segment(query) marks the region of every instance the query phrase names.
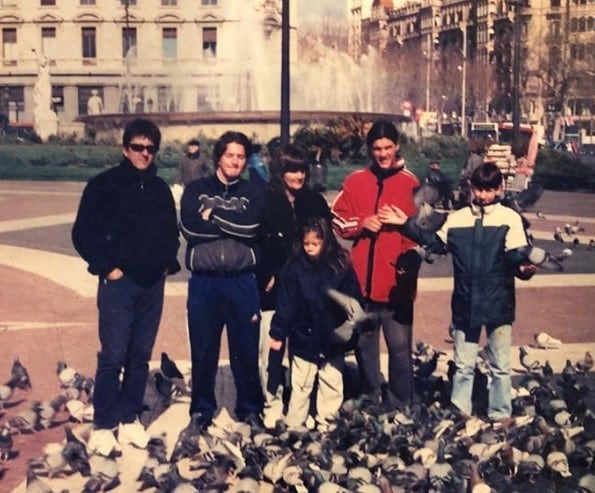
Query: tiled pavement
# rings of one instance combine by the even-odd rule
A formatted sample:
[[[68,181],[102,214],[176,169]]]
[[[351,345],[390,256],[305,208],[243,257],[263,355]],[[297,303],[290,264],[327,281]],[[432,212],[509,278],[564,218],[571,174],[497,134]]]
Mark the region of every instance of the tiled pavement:
[[[8,377],[13,359],[17,356],[30,370],[34,387],[28,394],[17,393],[15,397],[24,401],[5,412],[5,418],[29,404],[32,399],[48,399],[58,394],[58,381],[55,373],[56,361],[64,360],[83,373],[93,375],[97,345],[95,300],[96,280],[86,273],[84,263],[78,258],[70,243],[70,228],[83,185],[79,183],[46,183],[2,182],[0,186],[0,275],[4,282],[0,284],[0,380]],[[560,370],[566,359],[577,360],[587,349],[595,349],[595,332],[593,328],[593,301],[595,293],[595,250],[585,246],[595,235],[595,194],[546,192],[537,205],[547,219],[538,219],[533,212],[528,213],[534,236],[553,252],[567,246],[552,243],[553,228],[578,219],[585,229],[581,234],[579,247],[566,263],[566,272],[561,274],[541,273],[528,283],[519,283],[517,317],[514,329],[513,345],[530,345],[534,332],[545,331],[565,342],[560,350],[535,350],[535,359],[549,359],[556,370]],[[444,350],[450,346],[446,339],[449,314],[450,280],[449,259],[436,259],[434,265],[424,265],[416,308],[414,336]],[[154,354],[164,351],[187,368],[188,348],[185,326],[185,273],[179,273],[168,282],[163,319]],[[19,456],[5,465],[0,491],[24,491],[23,480],[27,459],[38,456],[44,443],[62,440],[63,430],[59,428],[14,438]],[[180,402],[171,407],[149,430],[153,433],[167,432],[168,443],[172,445],[180,428],[187,423],[188,403]],[[114,491],[130,491],[136,488],[134,481],[144,457],[144,452],[130,449],[120,458],[123,485]],[[233,385],[227,365],[221,364],[218,394],[223,405],[233,402]],[[81,491],[80,477],[76,475],[65,481],[52,480],[52,487],[57,490]],[[222,363],[228,356],[225,342],[222,346]]]

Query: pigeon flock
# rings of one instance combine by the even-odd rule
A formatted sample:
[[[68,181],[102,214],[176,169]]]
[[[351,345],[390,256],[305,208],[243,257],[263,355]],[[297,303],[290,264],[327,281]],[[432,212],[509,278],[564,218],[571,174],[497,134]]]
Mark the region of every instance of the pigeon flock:
[[[520,348],[513,392],[513,420],[508,424],[490,422],[485,416],[491,375],[483,349],[478,356],[473,397],[474,417],[466,419],[449,406],[451,380],[456,368],[444,353],[421,341],[414,344],[415,394],[414,404],[397,409],[384,406],[361,394],[348,397],[328,430],[321,432],[314,428],[288,429],[280,420],[274,429],[265,429],[259,420],[247,423],[235,421],[223,407],[207,429],[194,419],[180,433],[170,451],[164,434],[150,438],[145,461],[138,472],[136,490],[169,493],[212,492],[381,492],[473,492],[595,492],[595,415],[590,407],[589,378],[594,362],[589,350],[580,361],[567,361],[561,373],[555,374],[548,361],[541,362],[525,347]],[[13,435],[61,425],[65,433],[63,441],[45,444],[41,455],[29,461],[26,478],[26,493],[52,493],[52,479],[73,475],[84,477],[83,493],[110,491],[121,485],[118,453],[107,455],[89,454],[86,445],[92,419],[93,380],[76,372],[64,362],[57,362],[57,396],[46,401],[38,401],[13,416],[5,416],[0,426],[0,462],[5,469],[19,452],[13,449]],[[162,352],[160,367],[151,371],[145,394],[143,423],[148,426],[180,396],[187,396],[191,385],[168,355]],[[14,404],[11,389],[31,389],[27,369],[16,359],[8,382],[0,387],[1,405],[6,415]],[[556,347],[557,340],[539,332],[534,343]],[[444,375],[437,371],[440,362],[447,370]]]

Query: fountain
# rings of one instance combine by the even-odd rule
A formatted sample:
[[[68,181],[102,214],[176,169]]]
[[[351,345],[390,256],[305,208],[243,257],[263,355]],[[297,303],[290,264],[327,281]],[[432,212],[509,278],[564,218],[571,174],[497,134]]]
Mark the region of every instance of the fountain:
[[[274,2],[265,2],[260,6],[253,5],[257,0],[250,0],[251,8],[236,9],[225,14],[229,19],[238,14],[237,39],[231,44],[236,48],[233,59],[217,58],[206,52],[199,66],[190,67],[186,64],[173,61],[167,77],[160,77],[158,84],[141,74],[142,64],[138,62],[133,51],[124,59],[126,68],[119,85],[120,113],[116,115],[105,114],[79,117],[98,138],[118,137],[123,122],[141,112],[161,126],[165,140],[188,140],[199,130],[208,137],[218,137],[222,132],[231,128],[242,131],[259,141],[264,142],[279,134],[281,42],[279,25],[280,13],[271,6]],[[334,118],[356,114],[364,118],[388,117],[398,123],[410,120],[398,114],[400,101],[396,95],[391,79],[374,49],[357,61],[333,47],[324,46],[318,39],[310,38],[301,53],[299,60],[292,59],[290,68],[291,86],[291,117],[292,133],[300,125],[311,122],[325,122]]]

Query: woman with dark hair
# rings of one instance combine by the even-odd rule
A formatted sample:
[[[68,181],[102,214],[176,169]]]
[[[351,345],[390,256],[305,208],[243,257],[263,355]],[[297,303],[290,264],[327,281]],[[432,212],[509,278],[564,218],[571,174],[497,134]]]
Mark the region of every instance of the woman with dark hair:
[[[256,273],[258,282],[262,315],[260,337],[260,357],[261,379],[265,395],[264,422],[267,427],[273,427],[277,420],[282,418],[283,404],[280,395],[272,395],[265,389],[268,378],[267,366],[269,349],[269,328],[277,296],[277,276],[290,255],[292,246],[298,236],[298,231],[309,219],[320,217],[330,221],[331,215],[329,207],[324,197],[318,192],[311,190],[308,185],[309,167],[306,152],[292,143],[281,148],[270,167],[270,180],[266,190],[265,207],[261,227],[262,262],[258,263]]]

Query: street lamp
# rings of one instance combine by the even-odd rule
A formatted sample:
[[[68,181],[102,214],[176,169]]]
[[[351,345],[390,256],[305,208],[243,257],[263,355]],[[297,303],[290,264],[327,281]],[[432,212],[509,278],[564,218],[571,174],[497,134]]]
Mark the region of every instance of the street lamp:
[[[290,120],[290,75],[289,71],[290,63],[290,52],[289,48],[290,40],[290,24],[289,26],[290,15],[289,8],[290,0],[282,0],[282,13],[281,66],[281,102],[280,115],[281,119],[280,126],[280,134],[281,142],[284,146],[289,143],[290,131],[289,132]]]
[[[520,72],[521,68],[520,49],[521,23],[521,8],[526,5],[526,0],[507,0],[509,6],[514,9],[513,40],[513,103],[512,113],[513,135],[512,143],[513,149],[517,149],[520,142]]]
[[[462,56],[462,80],[461,84],[462,88],[461,105],[461,136],[465,138],[467,134],[466,115],[466,73],[467,51],[467,23],[463,20],[459,25],[462,32],[463,37]]]

